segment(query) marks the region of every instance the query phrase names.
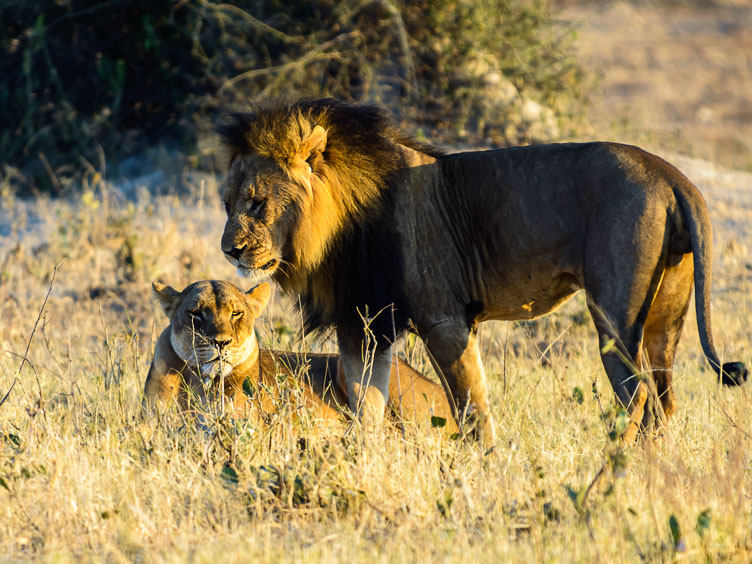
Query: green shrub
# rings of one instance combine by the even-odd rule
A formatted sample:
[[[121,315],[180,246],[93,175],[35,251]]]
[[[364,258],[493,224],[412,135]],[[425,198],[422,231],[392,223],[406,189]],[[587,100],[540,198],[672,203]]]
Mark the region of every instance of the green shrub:
[[[389,0],[341,1],[331,0],[244,0],[231,5],[205,0],[108,0],[44,0],[34,3],[5,0],[0,11],[0,164],[15,168],[25,187],[60,185],[60,178],[75,179],[78,172],[161,145],[192,156],[192,164],[201,163],[198,140],[209,137],[217,112],[270,96],[332,96],[351,101],[380,103],[431,138],[447,143],[504,144],[558,137],[562,122],[576,113],[581,97],[581,73],[570,48],[571,33],[550,24],[546,2],[503,0],[422,0],[400,3]]]

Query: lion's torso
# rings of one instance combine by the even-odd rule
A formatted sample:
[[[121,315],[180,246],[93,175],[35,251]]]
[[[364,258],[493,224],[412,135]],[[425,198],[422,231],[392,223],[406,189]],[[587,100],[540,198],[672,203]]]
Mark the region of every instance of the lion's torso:
[[[669,215],[671,227],[685,232],[670,183],[680,173],[662,160],[634,147],[609,143],[561,144],[448,154],[406,140],[374,117],[372,108],[360,108],[325,100],[273,108],[251,115],[242,115],[224,131],[224,140],[234,157],[223,194],[229,215],[222,246],[241,245],[248,257],[229,258],[255,277],[271,276],[287,291],[299,296],[309,327],[343,326],[353,333],[363,324],[359,315],[390,309],[390,315],[375,316],[373,328],[377,335],[389,336],[408,327],[411,320],[429,326],[449,315],[472,314],[473,319],[528,319],[549,313],[584,285],[586,264],[598,261],[586,246],[589,239],[607,236],[620,225],[635,230],[635,238],[660,237],[650,222]],[[330,131],[323,154],[312,153],[310,175],[286,164],[309,157],[306,140],[294,136],[318,122]],[[370,137],[359,133],[373,127]],[[276,267],[265,271],[271,258]]]
[[[406,171],[395,191],[395,234],[400,240],[408,311],[427,326],[442,319],[426,319],[425,311],[431,309],[433,317],[449,315],[462,306],[477,322],[486,319],[530,319],[549,313],[585,285],[586,271],[607,266],[590,240],[608,238],[612,230],[627,229],[634,234],[635,248],[647,238],[664,238],[665,232],[652,229],[656,220],[682,230],[681,217],[670,185],[671,175],[646,182],[646,161],[658,159],[632,147],[597,143],[554,145],[457,154],[441,158],[436,164]],[[626,256],[633,253],[633,248],[611,249]],[[605,182],[601,175],[604,170],[612,170]]]

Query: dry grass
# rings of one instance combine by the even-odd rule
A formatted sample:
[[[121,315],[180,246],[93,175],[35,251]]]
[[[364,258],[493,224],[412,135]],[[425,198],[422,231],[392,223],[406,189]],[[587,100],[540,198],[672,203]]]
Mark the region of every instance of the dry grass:
[[[158,276],[177,286],[206,277],[237,280],[217,249],[223,221],[213,181],[194,182],[195,192],[183,198],[140,196],[134,203],[100,195],[112,191],[96,179],[81,201],[16,201],[4,195],[0,220],[0,399],[18,381],[0,408],[0,559],[196,561],[282,561],[433,561],[523,561],[749,560],[752,556],[751,392],[719,388],[702,361],[693,317],[689,321],[675,367],[679,411],[663,439],[623,450],[607,436],[613,423],[612,395],[598,358],[596,342],[580,296],[554,315],[534,323],[488,324],[483,327],[483,350],[500,442],[490,455],[475,444],[441,438],[440,432],[318,438],[282,422],[267,434],[243,424],[223,424],[218,440],[171,415],[159,427],[138,420],[140,396],[155,337],[167,321],[149,299],[148,283]],[[752,264],[743,236],[751,226],[752,182],[745,175],[747,191],[727,192],[718,173],[687,160],[685,166],[707,183],[718,225],[714,319],[721,352],[752,364],[748,347]],[[297,337],[296,316],[288,301],[278,298],[258,328],[262,344],[332,351],[332,341]],[[418,368],[427,369],[420,346],[408,339],[406,354]],[[61,259],[47,304],[40,313],[54,267]],[[30,337],[29,361],[18,371]],[[676,542],[669,527],[673,517],[679,528]]]

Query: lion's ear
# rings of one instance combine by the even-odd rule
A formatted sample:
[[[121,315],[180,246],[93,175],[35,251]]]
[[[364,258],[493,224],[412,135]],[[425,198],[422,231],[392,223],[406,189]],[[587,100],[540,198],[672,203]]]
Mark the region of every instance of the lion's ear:
[[[254,317],[258,317],[263,309],[267,306],[271,296],[271,286],[267,283],[262,283],[247,291],[246,293],[247,299],[253,313]]]
[[[327,140],[327,132],[322,126],[316,125],[306,137],[301,141],[299,149],[297,153],[290,162],[290,174],[296,180],[305,188],[309,199],[313,199],[313,184],[315,180],[314,175],[320,171],[321,164],[323,163],[323,154],[326,148]]]
[[[327,131],[320,125],[315,125],[311,132],[301,143],[300,155],[304,160],[310,164],[318,157],[320,157],[325,152],[327,141]]]
[[[152,283],[153,294],[155,298],[160,304],[163,310],[170,320],[178,304],[178,299],[181,294],[170,286],[154,280]]]

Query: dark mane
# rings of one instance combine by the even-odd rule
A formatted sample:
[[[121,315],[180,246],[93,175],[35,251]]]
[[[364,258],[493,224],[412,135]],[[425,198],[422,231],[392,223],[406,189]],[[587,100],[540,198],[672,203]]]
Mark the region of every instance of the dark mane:
[[[302,220],[337,223],[336,233],[323,242],[321,260],[309,267],[298,265],[286,272],[278,271],[274,278],[286,292],[299,294],[308,329],[323,329],[336,326],[352,334],[363,335],[363,324],[358,313],[375,319],[369,327],[381,343],[404,330],[410,316],[403,293],[402,253],[399,233],[393,228],[394,204],[391,183],[394,173],[406,167],[406,157],[398,144],[436,158],[444,154],[440,149],[413,139],[402,131],[384,110],[375,106],[351,105],[332,99],[259,104],[248,113],[231,113],[217,129],[231,162],[239,156],[254,154],[272,158],[278,162],[291,162],[299,150],[302,139],[313,126],[320,125],[327,131],[327,142],[323,157],[325,178],[331,195],[331,203],[325,208],[311,212],[311,217]]]

